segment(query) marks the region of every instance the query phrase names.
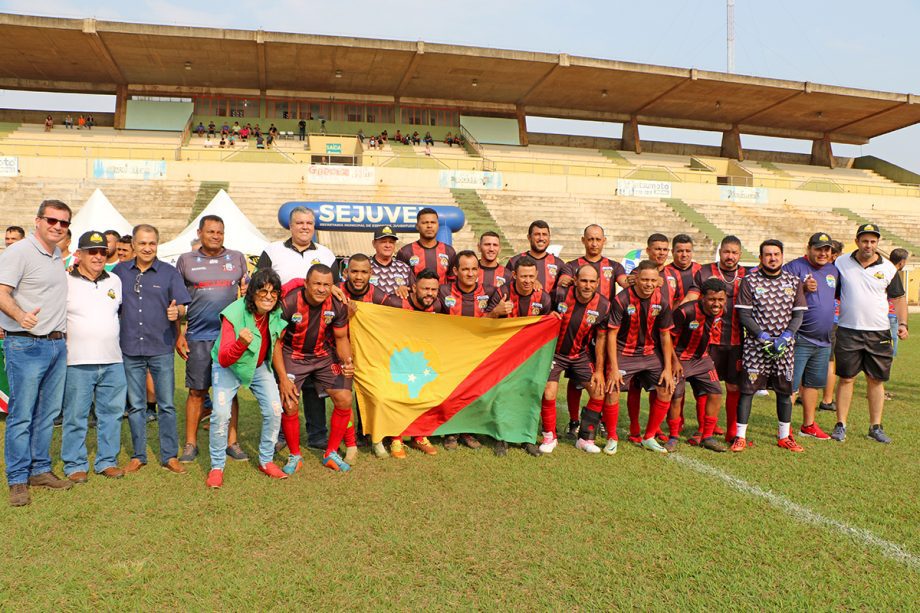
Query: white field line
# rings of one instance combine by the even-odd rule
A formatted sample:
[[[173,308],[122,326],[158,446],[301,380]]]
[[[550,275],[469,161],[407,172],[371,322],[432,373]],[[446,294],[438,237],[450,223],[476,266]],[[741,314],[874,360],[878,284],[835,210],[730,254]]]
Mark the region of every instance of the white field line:
[[[884,539],[867,530],[852,526],[820,514],[783,496],[761,488],[731,475],[720,469],[681,454],[671,454],[668,458],[697,472],[720,480],[736,490],[765,500],[771,505],[785,512],[796,520],[821,527],[833,529],[858,542],[876,549],[887,558],[900,563],[920,573],[920,558],[898,544]]]

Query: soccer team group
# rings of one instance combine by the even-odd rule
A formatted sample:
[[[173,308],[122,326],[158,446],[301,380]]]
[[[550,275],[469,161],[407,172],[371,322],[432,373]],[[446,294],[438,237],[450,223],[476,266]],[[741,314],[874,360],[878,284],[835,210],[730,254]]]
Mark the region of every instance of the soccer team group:
[[[734,235],[721,240],[716,263],[696,264],[690,235],[647,237],[647,257],[630,271],[604,255],[604,228],[591,224],[583,232],[584,255],[567,262],[548,252],[551,234],[547,222],[535,220],[528,229],[529,249],[500,264],[500,235],[488,231],[479,236],[478,251],[459,251],[437,240],[438,212],[425,208],[417,214],[418,239],[397,249],[398,237],[389,226],[375,230],[372,255],[352,254],[339,281],[333,252],[315,242],[315,216],[308,208],[295,208],[290,214],[290,238],[268,245],[250,277],[243,254],[224,248],[224,221],[212,215],[199,220],[199,244],[171,266],[157,258],[158,230],[146,223],[135,227],[129,251],[118,257],[102,231],[88,231],[79,238],[72,269],[65,274],[58,247],[72,215],[65,203],[46,200],[39,209],[35,232],[0,254],[0,324],[6,330],[5,357],[11,388],[5,455],[12,505],[28,504],[28,485],[65,489],[87,480],[87,420],[92,404],[98,422],[95,473],[115,479],[146,466],[146,427],[152,407],[158,420],[161,466],[178,474],[197,457],[198,424],[210,409],[208,487],[221,487],[226,458],[248,459],[236,440],[237,392],[242,385],[254,392],[262,415],[258,468],[272,478],[287,478],[302,468],[300,407],[303,402],[308,446],[323,448],[322,465],[334,470],[349,471],[363,438],[352,400],[353,359],[347,324],[359,301],[464,317],[555,316],[560,322],[555,354],[542,399],[539,434],[522,448],[533,456],[552,453],[558,443],[556,398],[562,373],[567,379],[568,436],[583,452],[616,454],[620,391],[627,393],[629,441],[657,453],[676,451],[684,428],[685,384],[689,383],[696,403],[696,429],[686,442],[717,452],[743,452],[754,444],[747,434],[754,394],[769,387],[775,394],[780,449],[803,452],[792,433],[793,397],[800,392],[803,413],[800,435],[844,441],[855,377],[864,371],[868,385],[871,440],[891,442],[881,425],[884,396],[897,341],[908,337],[905,292],[898,273],[908,254],[895,249],[886,260],[878,251],[879,231],[872,223],[859,226],[853,253],[822,231],[810,236],[805,255],[784,263],[783,243],[772,238],[759,245],[759,266],[741,267],[742,245]],[[179,454],[174,394],[173,350],[187,361],[186,443]],[[836,400],[837,423],[829,437],[815,423],[819,394],[834,370],[839,378]],[[406,458],[406,446],[432,456],[438,450],[427,437],[370,441],[377,457]],[[50,471],[51,422],[63,407],[63,480]],[[126,409],[134,450],[129,464],[119,469],[121,418]],[[472,434],[444,436],[444,449],[482,446]],[[641,392],[650,394],[647,422],[640,424]],[[286,446],[289,458],[282,468],[274,463],[274,455]],[[329,396],[334,406],[327,431],[325,404],[320,396]],[[508,443],[495,440],[494,453],[507,455]],[[725,428],[718,426],[724,396]]]

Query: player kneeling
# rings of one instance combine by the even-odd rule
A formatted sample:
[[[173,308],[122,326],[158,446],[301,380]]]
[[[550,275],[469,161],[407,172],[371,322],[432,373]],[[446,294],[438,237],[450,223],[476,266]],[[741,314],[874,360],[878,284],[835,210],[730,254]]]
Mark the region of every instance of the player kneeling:
[[[697,415],[702,416],[699,428],[702,438],[700,444],[707,449],[718,452],[726,451],[726,446],[714,437],[722,398],[721,387],[714,363],[707,352],[711,339],[719,337],[726,300],[726,285],[718,278],[709,278],[699,287],[700,297],[696,300],[683,304],[672,313],[674,327],[671,331],[674,342],[674,356],[672,360],[677,381],[673,397],[678,400],[685,395],[685,383],[689,382],[697,402]],[[669,439],[664,446],[668,452],[675,451],[679,443],[681,420],[679,403],[672,403],[668,417]]]

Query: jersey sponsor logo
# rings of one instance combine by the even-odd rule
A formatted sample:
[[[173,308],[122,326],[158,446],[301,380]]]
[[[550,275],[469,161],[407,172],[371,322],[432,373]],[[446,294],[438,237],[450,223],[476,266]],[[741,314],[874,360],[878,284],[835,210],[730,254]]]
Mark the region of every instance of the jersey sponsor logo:
[[[333,319],[335,314],[334,311],[330,310],[325,310],[323,314],[324,318],[324,320],[327,325],[331,323]]]
[[[207,267],[201,266],[203,267],[193,267],[189,270],[192,272],[204,270],[207,270]]]
[[[691,321],[688,326],[690,330],[695,330],[699,328],[700,324],[698,321]]]
[[[836,286],[836,279],[834,275],[828,274],[826,277],[826,282],[828,287],[833,288],[837,287]]]
[[[586,320],[589,325],[594,325],[596,322],[599,315],[599,312],[595,310],[586,310]]]
[[[449,263],[449,258],[447,254],[438,254],[438,256],[439,264],[444,267],[448,267]]]
[[[565,303],[560,303],[557,307],[557,311],[562,314],[565,314],[568,310],[568,305]]]
[[[212,259],[207,263],[211,264],[215,264],[219,263],[219,260],[215,259]]]
[[[553,264],[547,264],[546,268],[547,270],[547,274],[551,277],[555,278],[557,275],[557,265]]]
[[[603,266],[602,268],[602,272],[603,276],[607,279],[611,279],[613,275],[613,267],[607,266]]]
[[[415,266],[419,264],[420,259],[417,255],[413,255],[409,258],[409,262],[410,266]]]
[[[629,305],[626,309],[627,314],[631,316],[635,314],[636,313],[636,309],[634,305]]]
[[[453,308],[457,303],[456,298],[452,296],[448,296],[444,298],[444,304],[449,308]]]
[[[301,323],[303,319],[303,315],[301,313],[297,312],[292,315],[291,320],[293,323],[297,324]]]
[[[114,290],[113,289],[109,289],[106,295],[111,299],[114,300],[116,299],[116,294]]]

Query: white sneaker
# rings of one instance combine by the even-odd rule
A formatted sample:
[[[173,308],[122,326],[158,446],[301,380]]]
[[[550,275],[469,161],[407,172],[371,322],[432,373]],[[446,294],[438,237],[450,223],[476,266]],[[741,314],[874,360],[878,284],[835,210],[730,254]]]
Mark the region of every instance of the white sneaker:
[[[586,452],[591,454],[600,453],[601,449],[592,441],[587,439],[578,438],[576,441],[575,446],[578,449]]]
[[[616,455],[618,446],[618,441],[614,439],[609,439],[603,449],[603,452],[608,455]]]
[[[558,442],[554,434],[549,432],[543,432],[543,441],[539,448],[541,452],[545,454],[551,454],[556,447]]]
[[[374,455],[378,458],[386,458],[390,455],[387,450],[382,441],[373,443],[373,451]]]

